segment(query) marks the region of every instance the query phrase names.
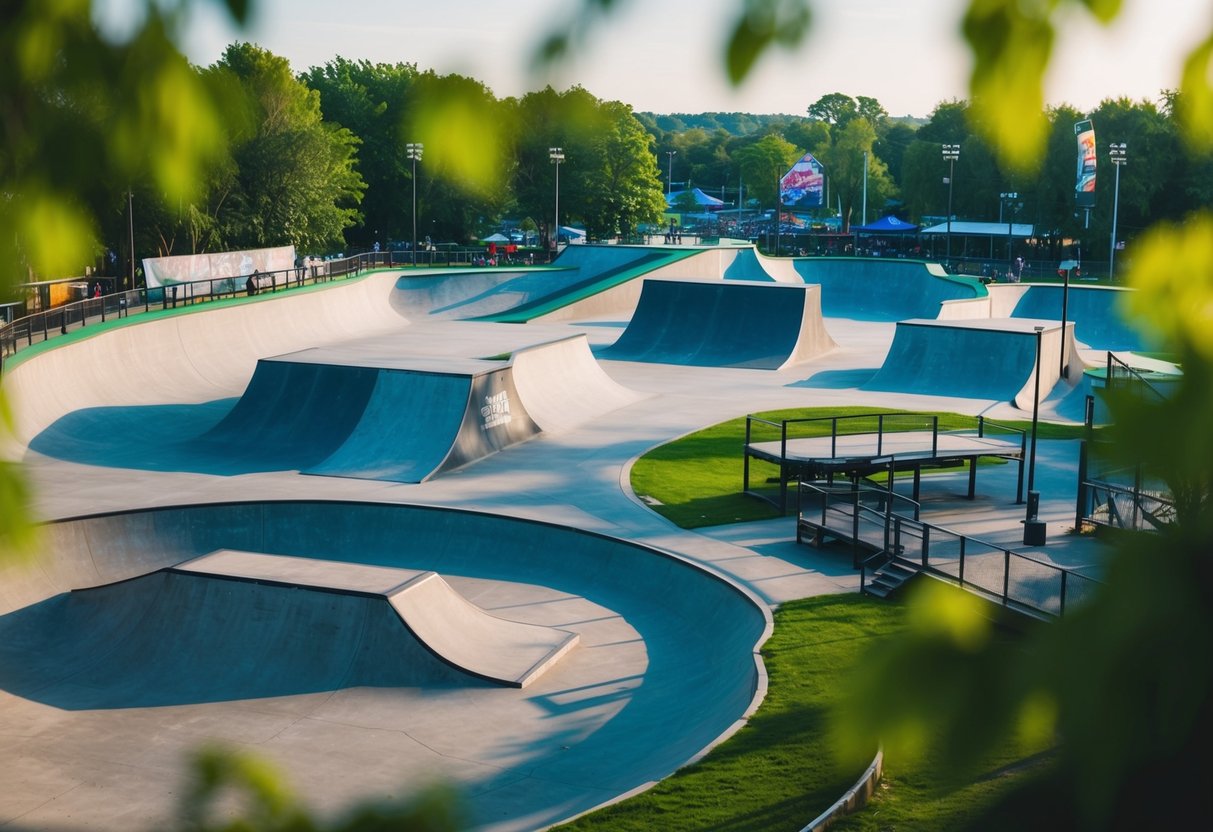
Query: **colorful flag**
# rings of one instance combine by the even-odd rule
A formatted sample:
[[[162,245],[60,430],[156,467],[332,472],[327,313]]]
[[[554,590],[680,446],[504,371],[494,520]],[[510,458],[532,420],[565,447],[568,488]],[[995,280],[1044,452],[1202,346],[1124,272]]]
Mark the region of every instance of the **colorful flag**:
[[[1076,206],[1084,208],[1095,207],[1096,171],[1096,149],[1094,128],[1090,120],[1076,122],[1074,129],[1077,140],[1077,161]]]

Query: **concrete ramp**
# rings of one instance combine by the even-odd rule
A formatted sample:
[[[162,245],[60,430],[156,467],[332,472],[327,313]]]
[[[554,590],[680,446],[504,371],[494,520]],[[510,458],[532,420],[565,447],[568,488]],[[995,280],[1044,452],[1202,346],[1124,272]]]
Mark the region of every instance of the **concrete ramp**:
[[[775,370],[819,356],[835,346],[822,321],[818,287],[719,281],[678,281],[646,279],[638,306],[626,330],[614,344],[597,353],[606,359],[672,364]]]
[[[767,257],[758,252],[754,246],[739,248],[732,253],[723,272],[723,277],[728,280],[741,280],[759,282],[772,282],[800,284],[805,282],[798,272],[792,259]]]
[[[971,278],[949,275],[938,264],[896,259],[811,257],[792,261],[805,284],[820,284],[822,313],[827,317],[874,321],[897,321],[909,318],[937,318],[943,301],[987,296],[987,290],[979,281]]]
[[[543,432],[556,432],[576,427],[598,416],[626,406],[648,397],[616,383],[601,367],[591,351],[585,335],[579,334],[572,337],[515,351],[511,359],[514,385],[529,416]]]
[[[1008,401],[1021,409],[1032,410],[1035,387],[1036,346],[1035,326],[1042,326],[1040,400],[1045,400],[1062,376],[1060,362],[1064,354],[1067,373],[1081,371],[1074,342],[1072,322],[1063,329],[1058,321],[1010,320],[955,320],[914,319],[898,322],[893,341],[882,367],[861,389],[868,390]]]
[[[1132,351],[1148,349],[1148,342],[1145,336],[1128,322],[1121,311],[1127,294],[1135,290],[1124,288],[1071,285],[1066,300],[1066,318],[1074,323],[1076,341],[1092,349],[1116,351]],[[1049,319],[1060,320],[1062,313],[1063,287],[1055,284],[1030,284],[1010,313],[1012,318]]]
[[[265,593],[294,589],[366,596],[371,605],[386,603],[404,626],[400,631],[383,634],[386,641],[397,640],[403,654],[416,654],[414,642],[448,665],[466,674],[519,689],[534,681],[578,643],[579,635],[565,630],[504,619],[490,614],[467,600],[435,572],[227,550],[220,550],[172,568],[173,572],[252,582],[266,587]],[[317,638],[341,630],[341,622],[312,621]],[[227,610],[226,615],[247,616],[246,610]]]
[[[415,483],[459,467],[535,435],[540,430],[528,416],[513,385],[511,368],[503,362],[450,359],[399,359],[385,356],[373,363],[344,363],[345,356],[324,350],[311,350],[260,361],[250,384],[230,413],[197,443],[212,454],[239,457],[246,469],[252,459],[261,470],[298,470],[311,474]]]

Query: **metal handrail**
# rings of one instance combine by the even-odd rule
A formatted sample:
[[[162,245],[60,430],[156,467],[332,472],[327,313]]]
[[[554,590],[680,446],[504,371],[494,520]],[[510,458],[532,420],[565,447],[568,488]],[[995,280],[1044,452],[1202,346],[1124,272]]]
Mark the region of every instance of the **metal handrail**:
[[[917,514],[910,516],[891,509],[898,499],[919,508],[913,501],[890,492],[888,507],[884,511],[874,510],[861,502],[857,491],[849,497],[853,514],[848,527],[826,525],[826,511],[823,506],[820,525],[837,537],[849,537],[856,551],[863,544],[874,545],[859,536],[860,515],[864,514],[871,523],[883,523],[883,544],[872,554],[862,559],[856,557],[856,565],[860,572],[860,589],[866,587],[868,572],[894,561],[954,583],[961,588],[999,599],[1004,606],[1013,606],[1056,617],[1064,615],[1072,594],[1100,583],[1097,579],[1011,549],[997,545],[921,520]],[[1039,599],[1021,588],[1011,577],[1017,571],[1044,573],[1052,577],[1024,582],[1028,587],[1057,586],[1057,598],[1055,609],[1042,604]],[[996,556],[1002,563],[995,587],[966,576],[974,572],[974,559],[983,558],[983,563]],[[835,505],[847,503],[849,488],[801,483],[801,490],[822,495],[824,505],[834,499]],[[918,558],[914,560],[904,555],[912,541],[918,541]],[[955,574],[942,566],[944,562],[956,565]],[[865,487],[864,492],[878,492],[884,490],[877,487]]]

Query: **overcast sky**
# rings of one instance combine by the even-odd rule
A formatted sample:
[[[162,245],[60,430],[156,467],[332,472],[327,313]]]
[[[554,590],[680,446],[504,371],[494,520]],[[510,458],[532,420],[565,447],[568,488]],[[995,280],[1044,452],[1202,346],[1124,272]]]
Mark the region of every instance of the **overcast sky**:
[[[617,0],[620,10],[593,26],[590,45],[554,78],[537,78],[528,71],[528,58],[540,34],[581,7],[576,0],[255,0],[258,12],[250,28],[237,31],[207,4],[188,28],[185,53],[200,66],[212,63],[232,40],[249,40],[289,59],[296,71],[323,64],[335,56],[389,63],[416,63],[419,68],[470,75],[487,84],[498,97],[523,94],[550,81],[558,90],[579,83],[598,98],[623,101],[639,111],[672,112],[734,111],[800,114],[823,94],[834,92],[875,97],[893,115],[927,116],[938,102],[966,96],[969,59],[957,31],[964,0],[816,0],[812,33],[795,54],[770,54],[739,90],[725,83],[720,60],[725,32],[742,0],[699,0],[675,3],[658,0]],[[1069,104],[1086,112],[1108,97],[1157,100],[1160,90],[1177,87],[1182,56],[1213,27],[1213,4],[1207,0],[1126,0],[1118,24],[1106,30],[1075,13],[1059,39],[1045,92],[1050,104]],[[132,0],[99,0],[116,26],[129,19]]]

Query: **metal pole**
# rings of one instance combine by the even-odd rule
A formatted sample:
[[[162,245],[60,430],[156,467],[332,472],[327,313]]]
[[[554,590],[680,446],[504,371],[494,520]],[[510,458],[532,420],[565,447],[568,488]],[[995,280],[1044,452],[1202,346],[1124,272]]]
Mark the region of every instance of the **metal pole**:
[[[1034,481],[1040,396],[1040,378],[1043,326],[1035,326],[1036,350],[1032,430],[1028,476],[1028,496],[1023,539],[1025,545],[1040,546],[1046,543],[1046,524],[1038,519],[1040,494],[1034,490]]]
[[[128,217],[129,247],[129,268],[130,290],[135,290],[135,255],[133,225],[133,193],[132,189],[128,187]]]
[[[560,164],[565,158],[562,147],[549,147],[549,157],[552,163],[555,167],[555,203],[554,250],[559,253],[559,170]]]
[[[666,151],[668,159],[667,186],[667,201],[672,192],[672,159],[675,154],[676,156],[677,151]]]
[[[1127,162],[1127,144],[1123,143],[1111,143],[1109,150],[1109,155],[1116,168],[1114,195],[1114,209],[1112,223],[1109,260],[1109,281],[1114,283],[1114,261],[1116,242],[1116,232],[1118,220],[1118,203],[1120,170],[1121,166]]]
[[[864,150],[863,157],[864,161],[863,182],[862,218],[862,224],[867,226],[867,197],[868,175],[868,152]]]
[[[407,158],[411,159],[412,181],[412,263],[415,268],[417,264],[417,244],[418,240],[417,233],[417,162],[422,158],[424,147],[423,143],[406,143]]]
[[[1034,391],[1031,440],[1030,445],[1030,458],[1028,476],[1028,489],[1030,495],[1034,489],[1034,478],[1036,458],[1037,432],[1040,397],[1040,378],[1043,326],[1035,326],[1036,345]]]
[[[947,241],[946,252],[946,259],[950,262],[951,254],[951,230],[953,211],[953,197],[954,163],[959,158],[960,144],[943,144],[943,158],[949,162],[948,191]]]
[[[1071,268],[1064,269],[1063,284],[1061,323],[1062,331],[1062,344],[1060,352],[1059,365],[1059,373],[1062,377],[1066,375],[1066,352],[1065,347],[1068,342],[1066,338],[1066,323],[1068,315],[1068,293]]]

